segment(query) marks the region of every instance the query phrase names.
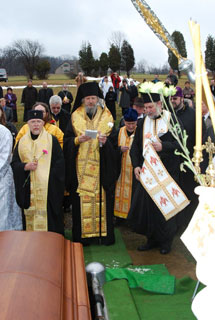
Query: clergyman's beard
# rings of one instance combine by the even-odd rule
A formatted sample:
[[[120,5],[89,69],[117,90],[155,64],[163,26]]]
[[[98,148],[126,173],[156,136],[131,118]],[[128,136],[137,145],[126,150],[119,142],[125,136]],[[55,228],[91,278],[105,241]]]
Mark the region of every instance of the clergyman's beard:
[[[96,103],[93,107],[85,106],[85,109],[87,114],[91,119],[95,116],[97,109],[97,105]]]
[[[156,111],[153,115],[149,115],[148,113],[148,117],[151,119],[155,119],[161,114],[160,110],[158,106],[156,106]]]
[[[182,102],[178,105],[174,104],[176,105],[173,104],[173,105],[175,112],[176,112],[183,108],[183,103]]]
[[[152,115],[148,115],[149,118],[151,119],[155,119],[159,116],[156,114]]]

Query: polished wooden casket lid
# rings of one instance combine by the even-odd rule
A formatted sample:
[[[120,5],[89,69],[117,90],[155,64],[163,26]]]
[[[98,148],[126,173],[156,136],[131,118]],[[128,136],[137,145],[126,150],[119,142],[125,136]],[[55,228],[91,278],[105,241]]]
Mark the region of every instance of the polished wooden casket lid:
[[[68,320],[86,320],[91,319],[90,309],[82,245],[78,243],[72,243],[59,234],[50,232],[0,231],[0,320]]]

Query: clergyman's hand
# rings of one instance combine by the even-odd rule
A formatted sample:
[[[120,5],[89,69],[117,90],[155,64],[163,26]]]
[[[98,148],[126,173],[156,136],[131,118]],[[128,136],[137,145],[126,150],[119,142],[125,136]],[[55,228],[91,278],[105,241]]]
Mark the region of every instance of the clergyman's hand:
[[[152,142],[152,145],[157,152],[162,151],[162,143],[158,142]]]
[[[25,171],[35,171],[37,169],[38,163],[37,161],[33,161],[33,162],[26,163],[25,167],[24,168]]]
[[[100,130],[98,133],[99,133],[98,139],[101,144],[104,145],[105,144],[107,140],[107,136],[105,134],[101,134]]]
[[[121,146],[121,152],[125,152],[129,150],[129,147],[127,146]]]
[[[134,173],[137,180],[140,181],[140,177],[141,169],[140,167],[136,167],[134,170]]]
[[[84,134],[82,134],[82,135],[78,137],[79,143],[81,143],[91,140],[91,137],[87,136]]]

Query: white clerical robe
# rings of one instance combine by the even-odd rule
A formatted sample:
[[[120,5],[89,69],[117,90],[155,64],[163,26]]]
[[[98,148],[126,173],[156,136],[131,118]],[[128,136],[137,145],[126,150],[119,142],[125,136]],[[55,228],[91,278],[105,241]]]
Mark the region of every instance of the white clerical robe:
[[[23,228],[22,223],[22,219],[21,210],[17,204],[15,197],[15,191],[13,175],[12,169],[10,165],[12,152],[12,136],[10,131],[4,126],[0,124],[0,231],[9,230],[22,230]]]

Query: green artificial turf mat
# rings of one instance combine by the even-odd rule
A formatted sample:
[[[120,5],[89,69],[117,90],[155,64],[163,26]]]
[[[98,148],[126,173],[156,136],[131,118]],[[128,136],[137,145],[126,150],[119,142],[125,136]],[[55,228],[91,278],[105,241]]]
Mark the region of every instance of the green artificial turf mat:
[[[97,262],[101,263],[107,268],[113,268],[126,267],[132,264],[131,258],[127,252],[125,245],[120,232],[118,229],[115,229],[115,244],[110,246],[100,245],[97,244],[84,247],[84,255],[85,263],[86,265],[91,262]]]

